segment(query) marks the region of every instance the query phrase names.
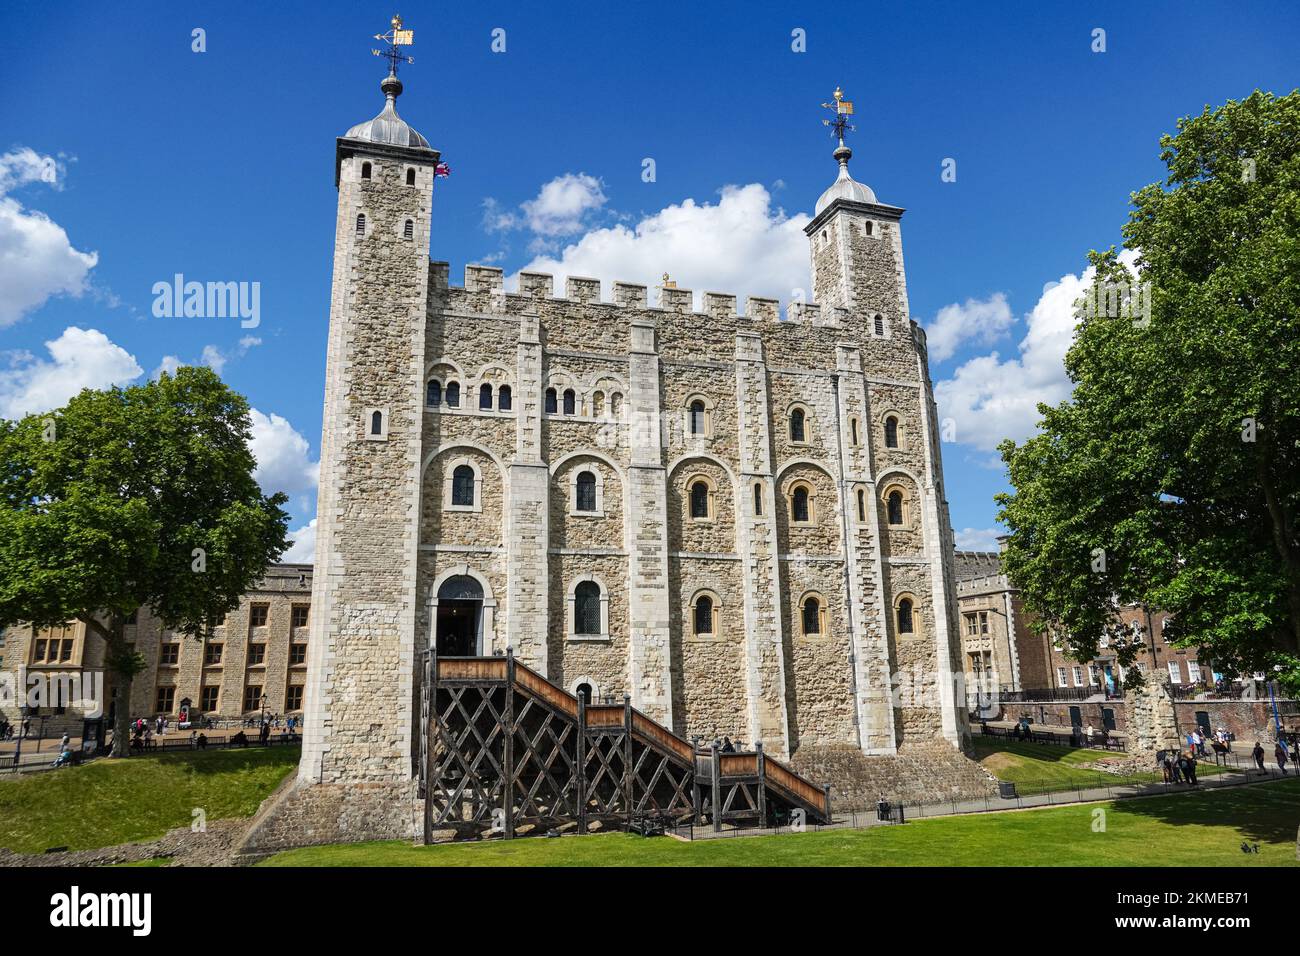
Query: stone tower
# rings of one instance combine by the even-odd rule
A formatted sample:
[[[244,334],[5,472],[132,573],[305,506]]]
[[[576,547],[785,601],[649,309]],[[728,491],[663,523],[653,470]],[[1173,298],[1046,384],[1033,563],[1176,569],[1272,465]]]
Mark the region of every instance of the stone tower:
[[[392,784],[405,793],[412,778],[416,594],[425,316],[428,298],[431,199],[439,153],[398,115],[395,103],[403,88],[394,70],[380,85],[386,102],[377,117],[349,129],[336,145],[337,215],[324,405],[310,660],[306,697],[304,753],[298,777],[302,782]]]
[[[844,124],[840,121],[834,157],[839,167],[836,180],[820,197],[805,231],[809,238],[814,298],[824,312],[836,313],[852,332],[838,347],[837,403],[848,428],[841,465],[846,499],[865,494],[876,506],[861,510],[869,516],[864,534],[848,536],[849,590],[859,629],[866,635],[892,635],[893,639],[861,640],[855,653],[861,750],[866,753],[893,753],[896,743],[926,739],[936,730],[953,745],[962,745],[966,736],[966,715],[952,677],[961,666],[953,559],[954,545],[943,484],[938,424],[923,329],[910,319],[901,241],[902,208],[880,203],[871,188],[854,180],[847,169],[852,152],[843,139]],[[923,608],[932,624],[932,641],[916,644],[902,631],[905,610]],[[920,511],[895,522],[890,499],[898,482],[912,485],[920,494],[902,507]],[[881,675],[892,674],[894,703],[891,709],[885,691],[890,685]],[[861,421],[867,441],[859,442],[857,421]]]

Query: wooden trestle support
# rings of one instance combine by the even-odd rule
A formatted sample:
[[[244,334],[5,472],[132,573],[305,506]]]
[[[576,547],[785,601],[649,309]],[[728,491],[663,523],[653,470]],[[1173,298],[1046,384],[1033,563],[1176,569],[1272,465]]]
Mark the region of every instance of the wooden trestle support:
[[[426,650],[421,685],[421,745],[419,775],[424,805],[424,842],[433,842],[435,830],[455,832],[458,837],[514,837],[521,827],[536,835],[560,828],[586,834],[598,820],[600,829],[629,828],[646,817],[669,825],[710,821],[713,826],[765,826],[782,819],[831,820],[829,788],[820,788],[757,748],[754,752],[724,753],[688,742],[632,707],[628,697],[620,704],[595,704],[565,691],[515,659],[510,651],[503,657],[440,657]]]

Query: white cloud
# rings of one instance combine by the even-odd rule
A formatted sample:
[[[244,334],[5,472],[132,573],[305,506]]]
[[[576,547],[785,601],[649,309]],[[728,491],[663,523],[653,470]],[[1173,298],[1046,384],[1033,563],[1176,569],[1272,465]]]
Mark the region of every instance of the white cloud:
[[[313,518],[306,525],[290,532],[292,543],[289,548],[280,559],[283,563],[314,563],[315,558],[316,542],[317,519]]]
[[[209,344],[203,347],[201,360],[202,364],[208,366],[220,377],[228,359],[227,355],[220,350],[217,346]]]
[[[0,370],[0,416],[14,419],[29,413],[50,410],[61,406],[84,388],[97,389],[127,384],[143,373],[133,356],[95,329],[84,330],[75,326],[67,328],[58,338],[45,343],[51,359],[41,361],[28,352],[9,352],[10,368]]]
[[[41,212],[28,209],[7,194],[13,189],[32,183],[42,183],[58,189],[62,168],[53,157],[40,155],[30,148],[20,148],[0,156],[0,290],[0,327],[13,324],[54,295],[65,294],[79,296],[86,292],[88,275],[97,263],[97,253],[79,251],[72,247],[64,229]]]
[[[526,228],[539,236],[551,239],[575,234],[583,229],[589,214],[600,209],[606,202],[602,181],[582,172],[563,174],[544,184],[536,197],[521,204],[519,213],[501,212],[495,199],[484,200],[484,226],[490,231]]]
[[[1015,321],[1004,294],[998,291],[985,300],[967,299],[964,304],[950,304],[940,309],[934,321],[925,327],[929,358],[934,361],[942,361],[952,356],[963,343],[970,342],[989,344],[1006,332]]]
[[[1071,344],[1076,323],[1074,304],[1090,284],[1095,271],[1091,266],[1080,275],[1067,274],[1057,281],[1047,283],[1037,303],[1026,318],[1027,333],[1018,346],[1018,357],[1003,359],[998,351],[966,360],[949,378],[936,383],[935,392],[941,417],[954,420],[956,441],[989,452],[1007,437],[1021,442],[1033,433],[1039,421],[1038,404],[1056,405],[1068,397],[1073,389],[1064,369],[1064,357]],[[1134,273],[1137,253],[1125,249],[1119,259]]]
[[[254,475],[265,493],[284,492],[291,495],[316,489],[319,475],[319,462],[311,459],[309,442],[284,418],[276,414],[267,415],[254,408],[250,410],[252,425],[251,449],[258,463]]]
[[[955,546],[958,550],[977,551],[998,551],[1000,547],[997,538],[1006,532],[999,528],[965,528],[954,532]]]
[[[718,203],[697,203],[691,198],[643,218],[632,227],[618,225],[592,230],[554,256],[538,256],[523,270],[554,273],[559,288],[566,276],[605,277],[657,286],[666,270],[681,288],[733,293],[739,296],[758,295],[787,299],[808,286],[808,244],[802,230],[810,218],[803,214],[787,217],[782,209],[772,207],[770,192],[760,184],[723,187]]]

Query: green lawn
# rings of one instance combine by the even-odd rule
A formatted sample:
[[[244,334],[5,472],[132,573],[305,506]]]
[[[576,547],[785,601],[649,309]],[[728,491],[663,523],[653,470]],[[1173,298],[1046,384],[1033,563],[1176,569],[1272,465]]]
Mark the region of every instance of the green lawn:
[[[171,828],[192,824],[194,808],[203,809],[208,820],[250,816],[298,763],[300,748],[279,746],[268,748],[192,751],[117,759],[100,759],[84,766],[0,779],[0,846],[19,852],[39,852],[54,846],[89,849],[158,838]]]
[[[1085,748],[1075,748],[1015,741],[999,737],[977,735],[972,736],[974,755],[984,768],[999,779],[1016,783],[1018,792],[1023,795],[1086,788],[1162,781],[1162,775],[1153,770],[1124,777],[1079,765],[1125,759],[1123,755]],[[1226,771],[1211,760],[1198,761],[1198,777],[1217,775]]]
[[[395,841],[307,848],[280,853],[260,865],[281,866],[871,866],[902,865],[971,866],[1005,865],[1124,866],[1296,866],[1296,835],[1300,817],[1300,779],[1217,791],[1055,808],[923,820],[900,826],[693,842],[615,834],[555,839],[538,838],[425,847]],[[1259,854],[1242,854],[1242,840],[1260,845]],[[1098,819],[1104,819],[1104,833],[1093,830]]]

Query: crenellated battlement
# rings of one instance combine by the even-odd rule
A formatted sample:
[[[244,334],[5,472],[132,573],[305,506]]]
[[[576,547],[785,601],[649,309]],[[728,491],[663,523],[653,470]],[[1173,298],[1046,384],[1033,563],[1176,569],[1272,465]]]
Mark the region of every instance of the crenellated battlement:
[[[736,294],[708,291],[700,293],[700,308],[695,308],[695,290],[672,287],[657,287],[657,303],[650,305],[650,286],[616,280],[612,283],[610,299],[604,299],[602,279],[573,276],[566,277],[563,295],[557,295],[554,274],[538,272],[520,272],[515,290],[506,289],[504,270],[500,267],[474,264],[465,265],[463,286],[449,284],[450,267],[448,262],[434,261],[430,263],[430,282],[432,291],[476,296],[475,307],[481,311],[515,315],[520,309],[510,308],[509,303],[519,300],[544,300],[559,303],[581,303],[633,310],[654,311],[685,315],[701,315],[720,320],[741,319],[753,322],[789,323],[831,328],[845,327],[852,315],[848,309],[793,299],[784,304],[785,319],[782,319],[782,300],[758,296],[745,297],[743,313],[737,309],[739,298]]]

